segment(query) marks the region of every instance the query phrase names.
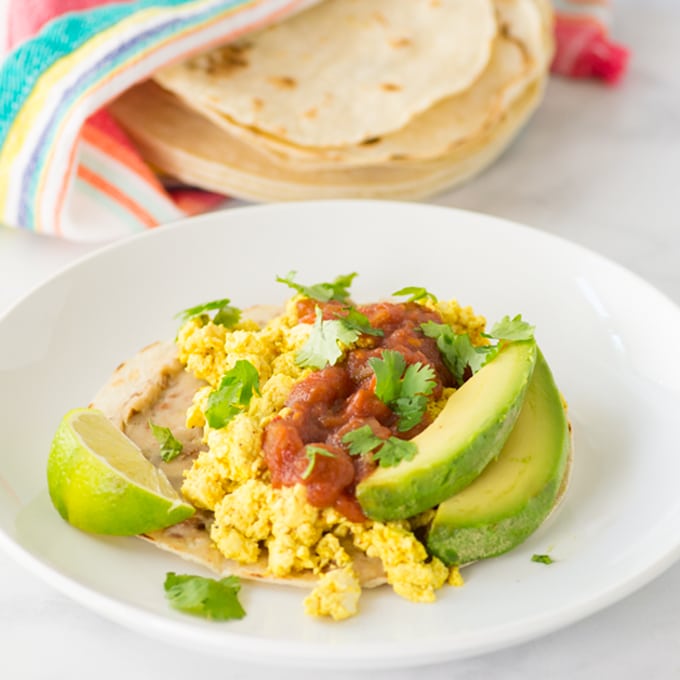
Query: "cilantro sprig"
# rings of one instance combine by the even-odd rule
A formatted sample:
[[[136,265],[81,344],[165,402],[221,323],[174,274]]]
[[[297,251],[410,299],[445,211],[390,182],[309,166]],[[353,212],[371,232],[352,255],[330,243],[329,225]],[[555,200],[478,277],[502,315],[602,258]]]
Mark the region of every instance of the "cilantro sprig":
[[[473,346],[468,334],[456,334],[449,325],[431,321],[421,324],[421,329],[426,336],[435,340],[443,360],[458,385],[463,383],[465,370],[469,367],[474,374],[487,360],[492,347],[486,346],[479,347]]]
[[[259,394],[260,387],[259,382],[259,374],[253,364],[246,360],[238,360],[232,369],[225,373],[217,389],[210,393],[205,412],[206,419],[210,427],[218,429],[223,427],[238,414],[242,412],[247,408],[254,393]]]
[[[375,394],[381,401],[391,408],[399,418],[397,427],[401,433],[409,430],[420,422],[427,408],[428,396],[433,390],[436,385],[435,374],[431,366],[418,362],[407,366],[405,358],[400,352],[393,350],[384,350],[381,357],[372,357],[368,362],[375,374],[376,378]]]
[[[357,276],[356,272],[336,277],[335,281],[319,283],[309,286],[302,285],[294,281],[297,271],[290,271],[285,277],[277,276],[276,281],[285,284],[305,296],[321,302],[327,302],[333,300],[344,302],[349,298],[349,288],[353,280]]]
[[[500,343],[478,346],[473,345],[468,334],[456,334],[451,326],[430,321],[420,325],[421,329],[426,336],[434,339],[444,362],[459,387],[463,382],[467,368],[473,374],[497,355],[501,347]],[[490,333],[483,335],[488,339],[498,341],[520,341],[533,339],[534,327],[522,319],[520,314],[512,318],[506,316],[493,326]]]
[[[311,445],[307,445],[305,448],[305,454],[309,462],[304,472],[302,473],[301,478],[304,480],[308,479],[312,473],[316,465],[316,460],[319,455],[323,457],[335,458],[336,454],[322,447]]]
[[[382,467],[393,467],[403,460],[412,460],[417,451],[416,445],[411,441],[406,441],[393,436],[383,439],[375,435],[369,425],[365,425],[345,434],[341,440],[348,445],[350,455],[360,455],[372,453],[374,460]]]
[[[230,305],[230,299],[224,298],[191,307],[181,311],[175,316],[184,323],[196,317],[201,317],[206,316],[208,319],[211,312],[215,312],[212,321],[215,324],[224,326],[230,328],[239,322],[241,315],[241,310],[235,307]]]
[[[188,574],[180,575],[173,572],[167,572],[164,584],[166,597],[172,607],[186,613],[217,621],[223,621],[243,618],[246,613],[238,599],[238,593],[240,589],[240,580],[235,576],[231,576],[218,580]]]
[[[324,320],[322,310],[317,305],[315,315],[315,320],[309,337],[296,355],[296,363],[300,366],[321,369],[329,365],[334,366],[343,355],[342,346],[349,347],[360,338],[361,332],[349,326],[343,318]]]
[[[344,314],[337,312],[336,317],[341,320],[348,329],[356,331],[362,334],[376,336],[384,336],[384,330],[372,326],[367,316],[360,312],[355,307],[349,306],[343,309]]]
[[[425,288],[416,286],[408,286],[392,293],[394,297],[408,296],[406,302],[416,302],[422,300],[429,300],[432,302],[437,302],[437,297]]]
[[[183,449],[182,443],[175,438],[170,428],[156,425],[150,419],[148,423],[154,437],[158,442],[160,446],[160,453],[161,459],[165,462],[170,462],[180,455]]]
[[[534,335],[535,326],[531,325],[523,320],[521,315],[517,315],[511,319],[507,314],[492,327],[490,332],[487,337],[498,340],[517,341],[521,341],[533,339]]]

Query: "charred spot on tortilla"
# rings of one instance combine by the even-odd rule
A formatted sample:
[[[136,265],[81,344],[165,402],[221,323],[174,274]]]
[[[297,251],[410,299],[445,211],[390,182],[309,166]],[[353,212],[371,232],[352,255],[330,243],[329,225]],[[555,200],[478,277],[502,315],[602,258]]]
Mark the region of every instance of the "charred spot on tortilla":
[[[390,40],[389,43],[392,47],[397,48],[403,48],[411,46],[413,43],[409,38],[405,37],[395,38]]]
[[[273,76],[268,78],[268,82],[278,88],[283,89],[293,89],[297,86],[297,82],[294,78],[287,76]]]

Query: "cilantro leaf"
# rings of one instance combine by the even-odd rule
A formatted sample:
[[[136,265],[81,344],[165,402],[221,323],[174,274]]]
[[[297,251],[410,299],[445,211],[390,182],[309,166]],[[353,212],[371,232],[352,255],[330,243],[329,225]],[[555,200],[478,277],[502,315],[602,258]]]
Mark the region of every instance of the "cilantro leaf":
[[[340,319],[342,319],[346,327],[362,334],[377,336],[384,336],[384,332],[382,329],[374,328],[371,324],[367,316],[358,311],[355,307],[345,307],[346,315],[339,314],[335,315]]]
[[[473,373],[480,369],[489,358],[489,354],[494,349],[488,346],[476,347],[472,344],[467,334],[456,334],[448,324],[439,324],[431,321],[421,324],[421,329],[426,336],[434,339],[444,362],[459,386],[463,383],[465,369],[469,366]]]
[[[213,620],[221,621],[244,618],[245,612],[238,599],[238,593],[240,589],[240,582],[237,576],[230,576],[219,580],[191,575],[180,575],[168,571],[164,584],[165,595],[171,606],[183,612]]]
[[[241,319],[241,310],[235,307],[228,305],[224,305],[216,313],[212,320],[214,324],[223,326],[227,328],[230,328],[236,325]]]
[[[399,418],[398,425],[398,431],[404,432],[412,428],[420,422],[427,407],[427,397],[436,386],[435,373],[432,367],[418,362],[407,367],[405,359],[401,353],[393,350],[384,350],[381,357],[372,357],[368,362],[376,376],[376,382],[375,393],[378,398],[391,408]]]
[[[531,556],[531,561],[540,563],[548,565],[553,563],[554,561],[549,555],[545,554],[535,554]]]
[[[374,460],[382,467],[393,467],[403,460],[412,460],[417,452],[417,447],[413,442],[400,439],[396,437],[390,437],[385,440],[380,438],[375,435],[368,424],[344,434],[342,442],[348,445],[350,455],[360,455],[372,452]]]
[[[435,385],[435,373],[431,366],[418,363],[409,365],[404,373],[401,385],[401,396],[394,401],[394,411],[401,415],[399,426],[399,431],[407,431],[419,423],[427,407],[428,400],[426,395],[430,394]]]
[[[382,446],[374,455],[374,459],[378,462],[381,467],[391,467],[395,466],[403,460],[411,461],[417,453],[417,446],[411,441],[406,441],[395,437],[391,437],[386,440]]]
[[[398,426],[398,431],[402,432],[406,432],[417,425],[421,420],[427,408],[428,400],[426,396],[420,394],[406,397],[400,397],[390,404],[392,409],[399,417]]]
[[[392,350],[385,350],[380,357],[369,358],[368,362],[375,374],[376,378],[375,395],[388,406],[395,401],[401,394],[401,379],[407,366],[403,356],[400,352]]]
[[[183,444],[176,439],[169,428],[156,425],[150,419],[148,423],[154,437],[158,442],[160,446],[160,453],[161,459],[165,462],[170,462],[182,453]]]
[[[429,365],[418,363],[408,365],[403,375],[401,386],[401,395],[405,396],[416,395],[428,395],[434,388],[436,383],[434,369]]]
[[[177,314],[175,318],[180,318],[183,323],[195,317],[206,315],[210,312],[215,311],[216,313],[213,318],[213,323],[229,328],[235,325],[241,319],[241,310],[230,305],[230,299],[224,298],[185,309]]]
[[[248,360],[238,360],[232,369],[225,373],[217,389],[210,393],[205,412],[206,419],[210,427],[217,429],[224,427],[233,417],[242,412],[247,408],[254,392],[259,394],[259,375],[256,368]]]
[[[331,320],[324,320],[321,309],[317,305],[315,320],[309,337],[296,356],[296,363],[300,366],[321,369],[329,365],[333,366],[344,355],[339,343],[349,346],[356,342],[360,336],[359,332],[350,328],[345,324],[343,319]]]
[[[361,455],[369,453],[374,450],[377,446],[381,445],[384,440],[376,436],[373,432],[372,428],[368,425],[364,425],[356,429],[348,432],[342,437],[342,442],[348,445],[350,455]]]
[[[350,274],[338,276],[333,282],[327,282],[315,284],[311,286],[305,286],[297,283],[293,280],[297,273],[296,271],[291,271],[284,277],[277,276],[276,281],[285,284],[305,296],[321,302],[325,302],[334,300],[343,302],[349,298],[349,288],[353,280],[357,275],[356,271]]]
[[[409,296],[406,301],[409,302],[416,302],[420,300],[426,300],[428,299],[432,302],[437,302],[437,297],[428,291],[423,287],[407,286],[391,294],[396,297],[405,296]]]
[[[426,336],[434,339],[445,363],[459,386],[462,384],[466,367],[470,368],[473,374],[497,355],[500,350],[500,344],[481,346],[474,346],[467,334],[456,334],[448,324],[439,324],[431,321],[421,324],[421,329]],[[533,340],[534,327],[522,320],[521,314],[511,318],[507,315],[491,329],[491,333],[483,335],[491,339],[512,341]]]
[[[489,337],[500,340],[517,341],[528,340],[533,339],[535,327],[524,321],[519,313],[512,319],[507,315],[494,325],[489,333]]]
[[[336,454],[322,447],[310,445],[305,447],[305,454],[309,461],[307,467],[300,477],[304,480],[308,479],[312,472],[316,464],[316,456],[319,455],[326,457],[332,458],[336,457]]]

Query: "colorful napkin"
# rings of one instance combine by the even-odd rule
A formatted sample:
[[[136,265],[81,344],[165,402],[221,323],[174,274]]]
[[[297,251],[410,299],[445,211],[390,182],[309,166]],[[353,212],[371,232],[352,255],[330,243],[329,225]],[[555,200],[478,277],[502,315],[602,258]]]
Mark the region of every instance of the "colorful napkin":
[[[210,209],[223,202],[226,197],[186,187],[166,185],[142,160],[132,143],[105,110],[106,104],[132,85],[147,78],[158,68],[282,19],[320,0],[139,0],[123,3],[106,0],[10,0],[8,23],[9,50],[0,67],[0,223],[80,241],[111,240]],[[628,51],[608,40],[606,26],[607,8],[602,0],[558,0],[556,25],[557,51],[553,71],[576,77],[598,77],[613,84],[625,71]]]

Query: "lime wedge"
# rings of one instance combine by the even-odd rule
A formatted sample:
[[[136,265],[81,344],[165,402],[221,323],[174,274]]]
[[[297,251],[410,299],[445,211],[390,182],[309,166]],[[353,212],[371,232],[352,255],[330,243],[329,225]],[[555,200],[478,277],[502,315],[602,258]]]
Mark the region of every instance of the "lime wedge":
[[[53,439],[47,465],[48,488],[53,504],[65,520],[83,530],[99,534],[134,535],[164,528],[182,521],[194,514],[194,508],[183,500],[171,485],[165,474],[146,459],[140,449],[108,420],[100,410],[80,408],[72,410],[64,416]]]

